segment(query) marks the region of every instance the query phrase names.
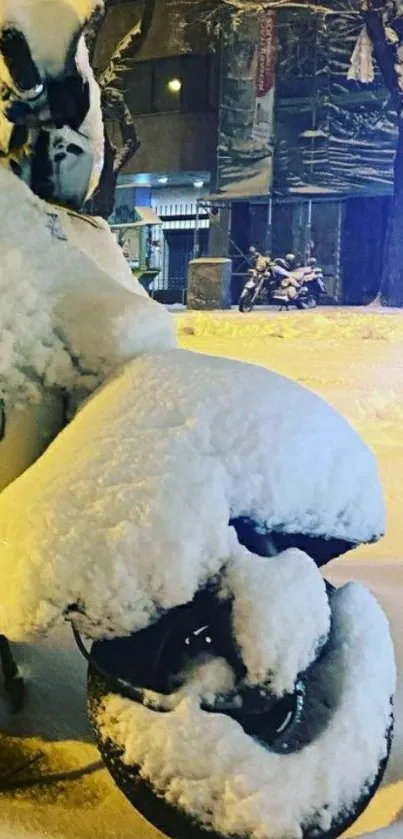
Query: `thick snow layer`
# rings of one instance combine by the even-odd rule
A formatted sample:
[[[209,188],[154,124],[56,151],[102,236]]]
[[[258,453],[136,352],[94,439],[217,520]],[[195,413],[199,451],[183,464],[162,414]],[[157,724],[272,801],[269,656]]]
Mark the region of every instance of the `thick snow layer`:
[[[154,710],[158,708],[164,712],[170,712],[178,708],[181,703],[189,698],[199,704],[202,700],[209,706],[214,706],[217,702],[217,696],[226,702],[229,695],[233,700],[236,683],[234,671],[224,659],[220,657],[214,658],[201,656],[186,667],[186,671],[180,674],[184,681],[178,690],[170,694],[160,694],[148,689],[144,690],[142,695],[145,706]]]
[[[396,560],[401,554],[401,486],[403,470],[402,426],[403,414],[403,377],[401,360],[403,351],[403,317],[399,310],[388,313],[364,309],[352,311],[326,309],[321,311],[279,315],[259,311],[249,316],[226,313],[198,316],[182,315],[178,317],[180,343],[207,353],[222,354],[267,366],[310,386],[346,415],[376,452],[384,482],[388,513],[387,535],[380,545],[365,547],[324,569],[324,574],[338,585],[355,578],[370,586],[390,619],[398,665],[397,725],[387,781],[395,786],[384,786],[365,813],[347,835],[357,836],[387,825],[403,807],[403,777],[403,638],[401,608],[403,593],[403,562]],[[0,691],[0,729],[31,734],[32,740],[16,740],[15,750],[22,741],[33,757],[45,749],[50,771],[77,769],[97,759],[97,750],[85,743],[85,666],[68,631],[64,635],[17,646],[16,655],[30,681],[27,711],[11,718],[4,713],[3,695]],[[134,839],[161,839],[161,834],[146,823],[129,804],[104,771],[92,776],[91,782],[85,777],[56,787],[29,789],[16,794],[2,794],[0,823],[6,838],[12,825],[11,839],[19,839],[19,824],[24,827],[30,839],[117,839]],[[402,823],[379,831],[374,839],[403,839]],[[204,326],[191,333],[195,320]],[[185,334],[182,328],[184,322],[189,329]]]
[[[101,93],[90,64],[88,51],[85,42],[84,37],[81,37],[78,44],[76,59],[77,66],[82,77],[89,84],[90,104],[89,110],[84,120],[79,129],[80,133],[89,139],[91,149],[93,156],[93,166],[91,179],[88,189],[87,198],[93,193],[98,185],[102,172],[104,161],[104,127],[101,103]]]
[[[281,364],[281,355],[287,370],[286,375],[292,375],[296,360],[282,344],[275,346],[276,339],[303,342],[298,349],[301,354],[300,362],[308,368],[321,366],[319,359],[313,360],[324,344],[329,352],[332,347],[337,351],[341,364],[350,367],[354,362],[354,355],[346,355],[345,349],[357,346],[360,342],[397,343],[403,340],[403,321],[393,309],[389,315],[367,307],[360,309],[321,309],[303,313],[296,311],[280,313],[263,309],[255,311],[251,316],[241,315],[237,312],[190,313],[186,312],[176,315],[177,330],[181,344],[191,338],[204,340],[202,352],[217,352],[211,346],[214,339],[227,340],[227,344],[222,346],[222,354],[240,355],[245,360],[252,360],[254,356],[252,341],[261,341],[262,359],[263,366],[271,366],[273,350],[275,353],[275,365]],[[263,343],[265,339],[270,339],[270,345]],[[330,363],[328,354],[325,362]],[[378,346],[378,353],[383,348]],[[344,353],[339,352],[342,346]]]
[[[23,741],[32,757],[44,750],[49,762],[48,771],[67,771],[80,768],[97,759],[96,749],[87,745],[88,732],[85,723],[85,663],[79,654],[66,627],[52,633],[48,639],[17,646],[15,650],[17,660],[21,662],[24,675],[30,679],[27,710],[21,715],[11,716],[5,714],[0,694],[0,730],[28,735],[33,739]],[[28,834],[26,839],[96,839],[101,835],[107,839],[132,839],[135,835],[147,839],[161,839],[161,834],[143,821],[113,785],[105,771],[94,776],[90,786],[84,778],[78,781],[67,782],[58,788],[25,790],[17,795],[3,793],[0,823],[5,839],[9,825],[13,825],[12,839],[20,839],[18,825],[22,825]],[[403,656],[401,606],[403,586],[403,563],[368,563],[352,560],[335,563],[327,575],[338,585],[355,578],[373,589],[390,619],[397,653],[399,671],[403,674]],[[354,835],[380,826],[390,819],[403,802],[402,792],[399,787],[392,787],[381,792],[355,829]],[[187,702],[195,704],[190,694],[208,695],[208,687],[231,689],[230,674],[219,664],[214,670],[199,670],[187,691]],[[403,737],[394,741],[391,764],[395,774],[387,780],[392,782],[403,775]],[[401,834],[392,829],[391,834],[382,832],[382,839],[401,839]],[[399,686],[400,708],[403,701],[403,682],[400,677]]]
[[[390,624],[393,640],[397,665],[397,689],[394,701],[395,725],[392,751],[385,778],[385,784],[395,784],[403,780],[403,646],[402,615],[401,607],[403,594],[403,560],[397,561],[369,561],[353,559],[348,562],[334,562],[324,570],[327,579],[336,586],[343,585],[348,578],[356,580],[368,587],[375,595],[388,618]],[[403,801],[399,804],[403,812]],[[403,836],[403,824],[401,828]]]
[[[229,565],[225,578],[225,586],[233,600],[233,628],[248,675],[249,682],[259,684],[269,682],[272,692],[279,695],[293,691],[298,674],[304,671],[315,658],[321,645],[327,638],[330,626],[330,610],[323,579],[318,575],[315,563],[301,551],[292,549],[270,558],[256,558],[252,564],[248,551],[239,549],[234,559]]]
[[[95,0],[0,0],[0,24],[14,27],[23,33],[31,52],[36,67],[43,81],[63,75],[67,58],[71,52],[72,43],[96,8],[103,5]],[[87,197],[92,194],[99,182],[104,160],[104,130],[99,88],[90,65],[84,38],[80,37],[76,46],[75,62],[81,76],[89,86],[90,107],[83,122],[78,128],[79,134],[87,138],[93,159],[92,172],[88,186]],[[7,163],[10,141],[13,127],[8,121],[6,114],[10,104],[8,96],[4,95],[0,100],[0,144],[3,154],[3,164]],[[14,82],[0,52],[0,80],[5,89],[14,89]],[[44,97],[35,105],[46,114],[48,106],[45,87]],[[52,142],[56,142],[57,137],[63,137],[63,128],[61,132],[52,132]],[[24,150],[24,154],[30,152],[31,134]],[[25,159],[23,169],[29,168]],[[17,155],[22,159],[22,151]],[[26,176],[26,180],[30,183],[30,177]]]
[[[35,63],[44,75],[55,76],[62,72],[69,47],[73,38],[92,14],[98,6],[102,6],[102,0],[55,0],[0,0],[0,26],[9,25],[14,26],[23,32],[28,43]]]
[[[175,314],[179,342],[184,348],[256,363],[289,377],[320,395],[345,416],[373,450],[380,465],[387,510],[387,527],[381,550],[383,556],[395,559],[401,556],[401,476],[403,472],[403,449],[399,430],[403,422],[403,318],[400,310],[371,307],[353,308],[324,307],[312,312],[281,313],[259,309],[250,315],[240,315],[237,311],[206,314]],[[379,546],[373,545],[359,551],[367,556],[379,558]]]
[[[173,346],[174,340],[170,317],[164,309],[151,301],[133,277],[120,249],[105,222],[83,219],[40,201],[11,173],[0,166],[0,212],[2,220],[2,243],[0,247],[0,288],[2,304],[0,314],[0,396],[10,404],[34,400],[40,396],[42,385],[88,393],[122,362],[140,353]]]
[[[82,630],[94,637],[121,635],[147,625],[160,611],[190,601],[197,589],[223,569],[240,548],[229,522],[232,517],[247,516],[266,528],[363,542],[380,537],[384,527],[383,503],[374,458],[350,426],[323,401],[294,383],[265,370],[223,359],[174,350],[135,359],[95,395],[48,449],[46,455],[0,495],[2,538],[0,545],[0,586],[7,586],[8,597],[0,600],[0,629],[16,640],[28,631],[49,626],[66,608]]]
[[[354,805],[366,785],[373,783],[386,752],[385,734],[390,724],[390,697],[395,689],[395,667],[386,618],[372,596],[358,584],[349,584],[332,597],[334,648],[330,654],[332,675],[340,690],[339,701],[328,726],[309,746],[296,753],[284,756],[269,751],[245,734],[237,723],[224,715],[207,713],[200,709],[200,698],[194,694],[184,697],[172,711],[162,714],[116,695],[106,696],[99,720],[102,735],[124,749],[123,763],[137,767],[142,778],[149,782],[156,793],[221,835],[243,835],[259,839],[302,839],[302,825],[316,824],[326,831],[334,818]]]
[[[351,59],[350,67],[348,71],[347,78],[356,81],[369,84],[373,82],[375,77],[373,58],[373,46],[366,27],[364,26],[357,40]]]
[[[246,668],[245,685],[265,685],[272,694],[279,696],[293,692],[299,674],[305,671],[316,658],[324,643],[328,638],[330,626],[330,609],[324,582],[313,560],[299,550],[290,549],[270,558],[253,557],[243,548],[237,547],[225,573],[221,596],[231,599],[233,632],[242,661]],[[212,703],[210,694],[229,691],[233,684],[234,674],[222,660],[216,659],[210,666],[199,668],[196,679],[191,679],[187,672],[184,693],[197,691],[200,698],[200,687],[204,689],[203,698],[209,696]],[[156,704],[162,705],[160,695]],[[176,696],[183,696],[180,690]]]

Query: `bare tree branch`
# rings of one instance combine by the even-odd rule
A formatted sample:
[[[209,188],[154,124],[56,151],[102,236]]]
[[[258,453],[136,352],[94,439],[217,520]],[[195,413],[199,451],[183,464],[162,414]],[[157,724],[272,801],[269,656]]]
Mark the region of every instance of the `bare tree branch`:
[[[106,68],[98,75],[97,80],[101,90],[119,81],[122,75],[129,70],[133,60],[133,56],[136,49],[136,39],[138,39],[141,33],[141,23],[139,20],[129,31],[118,44]]]
[[[126,72],[130,69],[131,63],[142,47],[148,35],[152,23],[156,5],[156,0],[146,0],[143,15],[141,20],[136,22],[129,31],[116,46],[108,65],[100,74],[97,80],[102,89],[118,79]],[[114,5],[120,4],[123,0],[115,0]],[[108,9],[111,5],[111,0],[109,0]]]
[[[110,120],[118,123],[120,130],[122,143],[119,148],[112,146],[114,154],[113,170],[119,174],[120,169],[126,164],[139,148],[140,144],[130,110],[126,104],[123,92],[116,88],[106,88],[103,92],[102,102],[104,117],[106,121]]]
[[[361,13],[366,26],[367,31],[372,43],[375,57],[384,80],[385,84],[392,95],[396,107],[399,113],[403,105],[403,91],[399,91],[399,85],[398,78],[395,67],[395,51],[392,44],[388,41],[385,29],[380,12],[369,8]]]
[[[132,115],[126,103],[123,82],[125,74],[133,67],[134,59],[143,46],[152,24],[157,0],[146,0],[142,18],[134,24],[116,46],[107,66],[98,73],[97,80],[100,87],[102,109],[105,122],[105,157],[104,166],[99,186],[87,207],[88,211],[108,218],[113,210],[115,189],[119,173],[137,151],[140,145]],[[94,55],[99,27],[99,20],[93,19],[86,35],[93,56]],[[109,136],[108,123],[118,124],[122,143],[115,145]],[[110,0],[106,4],[106,9],[122,4],[126,0]]]
[[[86,45],[88,50],[90,62],[92,65],[94,56],[96,44],[102,19],[103,19],[105,12],[105,8],[98,6],[87,25],[84,33]]]
[[[199,0],[198,4],[202,18],[206,24],[210,24],[214,29],[219,23],[220,13],[226,15],[226,20],[229,20],[235,29],[244,15],[255,15],[267,10],[294,9],[299,9],[326,16],[347,16],[356,18],[360,16],[359,0],[352,0],[351,8],[339,6],[333,2],[316,2],[316,0],[218,0],[214,3],[209,0]],[[194,6],[195,0],[178,0],[178,6],[189,7]]]

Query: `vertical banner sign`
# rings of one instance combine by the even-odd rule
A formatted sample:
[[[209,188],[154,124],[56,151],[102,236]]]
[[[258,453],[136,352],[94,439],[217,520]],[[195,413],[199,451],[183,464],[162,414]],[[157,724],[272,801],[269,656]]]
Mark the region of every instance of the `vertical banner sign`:
[[[276,51],[275,38],[275,17],[273,11],[265,11],[260,14],[257,71],[255,118],[252,137],[263,142],[272,141],[274,132],[274,91]]]
[[[224,54],[222,70],[217,159],[217,192],[231,198],[267,195],[271,191],[273,166],[274,100],[276,50],[276,31],[275,12],[265,10],[257,17],[244,17],[234,36],[234,41]]]

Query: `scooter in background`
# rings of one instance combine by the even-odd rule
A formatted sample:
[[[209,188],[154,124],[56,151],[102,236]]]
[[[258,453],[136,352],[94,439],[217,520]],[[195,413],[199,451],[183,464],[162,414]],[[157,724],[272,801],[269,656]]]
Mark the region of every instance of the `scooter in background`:
[[[311,309],[317,306],[321,295],[327,293],[322,270],[317,264],[316,259],[310,258],[305,266],[291,269],[287,275],[282,279],[277,288],[273,291],[271,302],[283,309],[289,309],[292,305],[299,309]],[[280,267],[284,269],[290,265],[291,258],[287,257],[283,260],[276,260]]]

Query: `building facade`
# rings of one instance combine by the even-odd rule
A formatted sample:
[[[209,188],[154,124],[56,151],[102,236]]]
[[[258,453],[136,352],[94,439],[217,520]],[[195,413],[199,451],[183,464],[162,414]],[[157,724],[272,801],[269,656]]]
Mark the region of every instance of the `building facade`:
[[[376,74],[372,84],[363,85],[347,79],[350,58],[360,30],[360,20],[344,14],[325,18],[301,11],[286,10],[243,21],[231,41],[218,48],[206,21],[207,0],[157,0],[153,21],[143,47],[133,58],[133,65],[125,76],[125,94],[141,145],[121,175],[114,214],[129,202],[151,206],[161,220],[155,258],[159,271],[154,290],[172,302],[185,300],[187,263],[194,254],[231,255],[234,264],[233,295],[236,301],[244,277],[247,250],[252,243],[277,255],[291,251],[302,256],[313,251],[324,268],[331,299],[354,305],[371,301],[379,287],[386,222],[391,193],[396,130],[394,116],[381,80]],[[142,16],[143,4],[138,0],[111,8],[95,56],[101,66],[112,46]]]

